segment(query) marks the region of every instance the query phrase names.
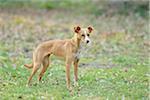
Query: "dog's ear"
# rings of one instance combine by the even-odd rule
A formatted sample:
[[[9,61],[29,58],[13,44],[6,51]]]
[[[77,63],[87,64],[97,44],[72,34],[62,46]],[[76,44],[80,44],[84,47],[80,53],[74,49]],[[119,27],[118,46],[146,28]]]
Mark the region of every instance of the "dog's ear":
[[[88,30],[90,34],[93,30],[93,28],[89,26],[88,29]]]
[[[78,26],[76,27],[74,27],[74,31],[77,33],[80,33],[78,32],[82,29]]]

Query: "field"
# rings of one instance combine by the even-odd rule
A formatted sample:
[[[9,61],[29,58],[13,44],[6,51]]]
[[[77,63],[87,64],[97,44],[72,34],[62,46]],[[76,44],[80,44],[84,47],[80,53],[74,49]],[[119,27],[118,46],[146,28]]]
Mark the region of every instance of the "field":
[[[88,1],[81,0],[80,2],[75,3],[71,0],[67,0],[63,2],[56,3],[52,1],[47,2],[42,4],[33,2],[23,2],[11,4],[10,0],[4,4],[1,0],[0,3],[0,70],[0,100],[14,100],[18,99],[29,100],[27,99],[36,100],[48,100],[46,99],[55,100],[87,100],[91,99],[96,100],[141,100],[149,100],[149,48],[150,44],[149,37],[149,22],[148,15],[144,7],[146,6],[147,2],[140,2],[142,5],[142,9],[138,2],[127,2],[129,7],[120,8],[118,12],[114,6],[109,6],[113,8],[108,10],[108,6],[104,7],[111,2],[99,2],[95,0],[90,5]],[[78,86],[73,86],[73,94],[70,94],[66,87],[64,61],[57,59],[54,55],[50,58],[52,62],[45,74],[41,83],[39,83],[37,79],[39,72],[34,77],[32,81],[32,86],[26,87],[27,79],[32,71],[25,68],[23,64],[31,63],[32,52],[37,45],[44,41],[55,39],[61,39],[70,38],[74,35],[73,28],[78,25],[83,27],[94,26],[94,31],[91,37],[92,41],[92,45],[88,47],[82,55],[81,54],[79,69],[79,77]],[[74,84],[73,79],[73,66],[71,72],[71,77],[72,85]],[[132,11],[132,6],[137,7],[137,9]],[[17,0],[14,0],[15,3]]]

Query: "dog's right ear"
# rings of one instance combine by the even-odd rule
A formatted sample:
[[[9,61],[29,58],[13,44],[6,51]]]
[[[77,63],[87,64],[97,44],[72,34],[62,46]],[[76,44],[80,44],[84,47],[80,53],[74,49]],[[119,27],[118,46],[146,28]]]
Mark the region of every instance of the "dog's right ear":
[[[82,29],[78,26],[76,27],[74,27],[74,31],[77,33],[80,33],[78,32]]]

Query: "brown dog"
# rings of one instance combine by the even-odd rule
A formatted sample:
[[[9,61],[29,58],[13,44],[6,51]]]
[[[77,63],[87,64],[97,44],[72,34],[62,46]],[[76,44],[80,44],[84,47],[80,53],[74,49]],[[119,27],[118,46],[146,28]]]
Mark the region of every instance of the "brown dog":
[[[77,75],[78,69],[78,64],[79,60],[77,54],[79,50],[81,42],[88,44],[90,43],[90,39],[89,38],[90,34],[93,30],[93,28],[92,27],[84,28],[83,29],[78,26],[74,28],[75,33],[73,38],[64,40],[51,40],[43,43],[38,46],[33,53],[33,60],[32,64],[26,64],[24,65],[28,68],[33,68],[32,71],[32,72],[28,80],[28,85],[29,85],[31,80],[33,76],[37,71],[40,67],[42,63],[43,66],[42,69],[39,75],[39,81],[41,81],[43,75],[49,65],[49,56],[53,54],[57,56],[62,57],[64,58],[66,62],[65,61],[66,67],[66,74],[67,88],[71,89],[70,88],[70,67],[73,62],[74,67],[74,71],[75,81],[79,80],[78,79]]]

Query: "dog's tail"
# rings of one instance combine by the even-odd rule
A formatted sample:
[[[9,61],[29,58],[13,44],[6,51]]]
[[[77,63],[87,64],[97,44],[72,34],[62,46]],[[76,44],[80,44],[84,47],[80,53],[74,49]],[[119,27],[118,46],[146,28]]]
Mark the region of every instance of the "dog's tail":
[[[25,64],[24,66],[30,69],[33,68],[33,63],[29,64]]]

